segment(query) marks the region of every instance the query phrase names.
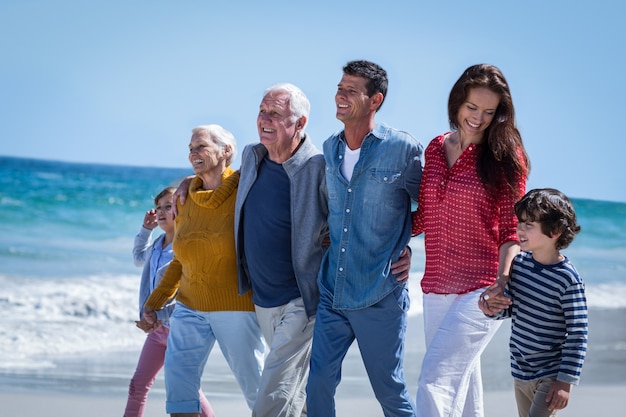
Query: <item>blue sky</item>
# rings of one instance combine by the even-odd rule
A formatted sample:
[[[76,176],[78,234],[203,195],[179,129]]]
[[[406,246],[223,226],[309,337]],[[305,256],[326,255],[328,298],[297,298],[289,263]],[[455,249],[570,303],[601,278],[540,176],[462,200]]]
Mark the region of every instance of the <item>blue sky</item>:
[[[532,165],[528,188],[555,186],[572,197],[626,202],[626,189],[620,167],[626,153],[626,138],[613,130],[626,113],[625,3],[617,1],[426,1],[250,1],[164,1],[158,0],[58,1],[4,0],[0,4],[0,155],[84,162],[147,166],[188,167],[187,148],[191,129],[199,124],[218,123],[234,133],[240,146],[257,141],[256,114],[264,88],[278,82],[291,82],[303,89],[313,105],[307,130],[318,146],[342,125],[335,119],[334,95],[343,64],[352,59],[370,59],[387,69],[390,80],[388,96],[376,119],[412,133],[424,146],[435,136],[448,130],[446,103],[451,86],[468,65],[485,62],[500,66],[511,87],[519,125]]]

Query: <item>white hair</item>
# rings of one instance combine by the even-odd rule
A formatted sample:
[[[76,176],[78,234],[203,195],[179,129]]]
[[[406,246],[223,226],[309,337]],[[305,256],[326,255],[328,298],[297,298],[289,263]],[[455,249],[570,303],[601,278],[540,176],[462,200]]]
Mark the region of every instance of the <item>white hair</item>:
[[[192,135],[202,132],[206,132],[209,136],[217,145],[222,147],[227,146],[231,146],[231,153],[229,157],[226,161],[226,165],[229,167],[235,158],[237,153],[237,147],[235,138],[233,134],[219,125],[215,124],[209,124],[207,125],[202,125],[192,129]]]
[[[305,128],[309,118],[310,108],[310,102],[302,90],[296,86],[290,83],[278,83],[267,88],[262,96],[265,97],[269,94],[281,92],[287,93],[289,96],[289,103],[292,116],[292,123],[304,116],[305,118],[305,123],[302,128],[301,137],[304,137],[305,133]]]

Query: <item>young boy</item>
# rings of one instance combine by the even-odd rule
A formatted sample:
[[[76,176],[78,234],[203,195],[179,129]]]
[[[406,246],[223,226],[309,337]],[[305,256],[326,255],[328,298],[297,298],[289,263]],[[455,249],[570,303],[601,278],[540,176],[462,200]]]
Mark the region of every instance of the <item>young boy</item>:
[[[546,188],[531,190],[515,205],[515,212],[519,222],[517,230],[522,252],[515,257],[505,292],[509,308],[502,308],[502,297],[489,297],[492,293],[489,289],[483,293],[479,306],[485,314],[496,319],[512,317],[512,324],[510,341],[511,372],[514,379],[515,393],[519,417],[533,417],[556,416],[559,410],[567,407],[571,385],[577,385],[586,352],[588,319],[584,284],[575,268],[560,251],[569,245],[580,230],[571,201],[558,190]]]
[[[169,187],[161,191],[154,199],[155,208],[146,212],[141,229],[134,239],[133,255],[135,266],[143,266],[140,288],[139,303],[140,321],[135,322],[138,327],[146,332],[151,328],[142,316],[143,306],[150,294],[159,283],[165,271],[173,258],[172,243],[175,231],[175,224],[173,210],[173,195],[176,189]],[[140,355],[135,373],[130,382],[128,399],[125,411],[124,417],[143,417],[148,393],[158,373],[163,366],[168,334],[169,334],[168,319],[173,310],[175,301],[171,299],[166,306],[157,313],[159,321],[164,324],[157,329],[149,332]],[[200,389],[201,417],[214,417],[214,413],[207,399]],[[155,241],[151,242],[152,232],[158,225],[164,232]]]

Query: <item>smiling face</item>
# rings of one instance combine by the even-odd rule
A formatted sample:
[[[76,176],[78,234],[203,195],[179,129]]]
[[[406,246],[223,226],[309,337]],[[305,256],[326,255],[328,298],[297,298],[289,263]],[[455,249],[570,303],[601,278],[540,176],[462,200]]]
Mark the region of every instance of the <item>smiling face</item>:
[[[523,213],[519,220],[517,228],[517,233],[519,240],[521,249],[525,251],[531,251],[536,259],[539,257],[542,259],[553,257],[558,251],[556,248],[556,241],[560,234],[555,234],[551,236],[546,235],[542,229],[541,223],[536,221],[530,221],[527,217],[526,213]]]
[[[189,144],[189,160],[196,175],[208,174],[214,171],[219,173],[223,172],[226,166],[226,150],[222,147],[216,144],[208,132],[202,130],[193,134]]]
[[[457,116],[457,123],[459,132],[464,140],[468,139],[474,143],[479,143],[482,139],[485,131],[491,123],[493,119],[500,101],[500,96],[496,93],[486,88],[481,87],[470,89],[466,101],[460,106]]]
[[[260,141],[268,150],[271,159],[278,163],[277,156],[290,156],[300,142],[300,133],[305,121],[293,117],[289,101],[290,97],[289,93],[281,91],[271,92],[264,96],[259,108],[259,112],[257,118],[257,127]]]
[[[373,97],[369,97],[366,88],[368,80],[366,78],[344,74],[338,85],[337,91],[335,96],[336,108],[336,117],[345,124],[346,122],[362,120],[368,118],[372,111],[375,111],[380,104]]]

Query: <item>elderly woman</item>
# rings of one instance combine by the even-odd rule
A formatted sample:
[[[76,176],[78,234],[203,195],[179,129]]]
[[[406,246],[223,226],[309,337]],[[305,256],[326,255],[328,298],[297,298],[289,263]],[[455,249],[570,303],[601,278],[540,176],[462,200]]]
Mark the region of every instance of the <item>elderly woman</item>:
[[[185,205],[178,205],[175,234],[173,242],[174,258],[162,279],[145,304],[144,315],[153,328],[159,325],[155,312],[161,308],[175,293],[178,301],[170,320],[170,331],[165,361],[166,411],[176,417],[198,416],[200,405],[198,392],[204,367],[213,345],[217,341],[251,409],[254,404],[262,371],[265,345],[254,311],[250,293],[238,296],[237,271],[234,238],[234,209],[239,176],[230,166],[236,154],[236,144],[233,135],[218,125],[206,125],[193,129],[189,149],[189,159],[195,174],[189,186],[189,197]]]

